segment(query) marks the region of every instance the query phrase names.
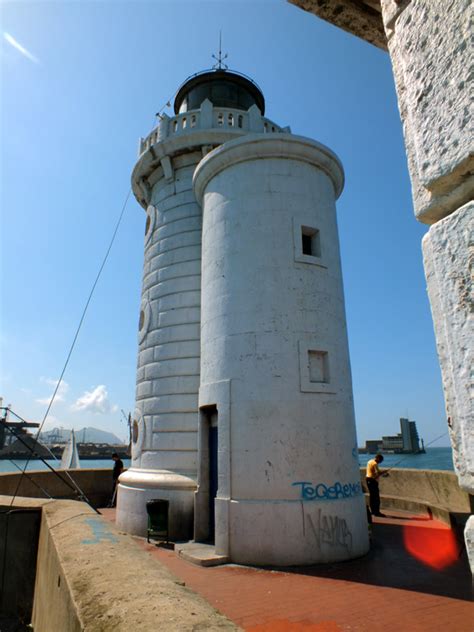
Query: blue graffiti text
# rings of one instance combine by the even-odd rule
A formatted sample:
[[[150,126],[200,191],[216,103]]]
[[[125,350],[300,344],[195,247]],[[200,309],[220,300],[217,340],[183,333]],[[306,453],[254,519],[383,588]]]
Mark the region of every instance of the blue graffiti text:
[[[100,519],[92,518],[86,518],[84,521],[91,529],[93,535],[93,539],[86,539],[82,540],[82,544],[88,544],[86,545],[96,544],[102,541],[108,541],[116,544],[119,540],[113,532],[109,530],[108,526],[105,522]]]
[[[335,500],[361,496],[363,492],[360,482],[341,484],[343,483],[337,482],[330,486],[323,483],[314,484],[306,481],[299,481],[292,484],[294,486],[300,486],[301,498],[303,500],[316,500],[324,501]]]

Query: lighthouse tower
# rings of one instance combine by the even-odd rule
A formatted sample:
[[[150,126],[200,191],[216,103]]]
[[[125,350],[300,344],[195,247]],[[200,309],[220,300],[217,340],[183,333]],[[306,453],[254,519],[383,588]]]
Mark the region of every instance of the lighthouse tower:
[[[322,144],[293,134],[266,118],[264,96],[253,80],[220,67],[190,77],[179,89],[174,103],[175,117],[163,116],[157,128],[140,143],[140,155],[132,176],[134,194],[146,211],[145,256],[140,316],[136,407],[132,437],[132,467],[119,478],[117,520],[121,529],[142,535],[146,528],[146,501],[155,498],[169,499],[171,538],[215,541],[216,552],[236,562],[254,564],[306,564],[347,559],[364,554],[368,548],[365,504],[360,483],[335,203],[343,187],[343,169],[337,157]]]

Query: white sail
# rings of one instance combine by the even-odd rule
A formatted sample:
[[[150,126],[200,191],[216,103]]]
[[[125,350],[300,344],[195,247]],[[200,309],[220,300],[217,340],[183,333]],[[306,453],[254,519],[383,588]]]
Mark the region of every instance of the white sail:
[[[76,469],[81,467],[78,453],[75,435],[74,430],[71,430],[70,438],[63,452],[61,462],[61,469]]]

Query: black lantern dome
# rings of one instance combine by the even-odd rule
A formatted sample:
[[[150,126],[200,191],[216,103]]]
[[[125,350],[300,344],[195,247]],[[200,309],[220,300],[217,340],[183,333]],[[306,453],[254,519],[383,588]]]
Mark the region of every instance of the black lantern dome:
[[[237,72],[219,68],[215,70],[209,70],[193,75],[186,80],[178,90],[174,103],[175,115],[200,108],[202,102],[207,98],[216,107],[234,108],[245,111],[255,104],[263,116],[265,109],[265,100],[262,92],[255,82],[244,75]]]

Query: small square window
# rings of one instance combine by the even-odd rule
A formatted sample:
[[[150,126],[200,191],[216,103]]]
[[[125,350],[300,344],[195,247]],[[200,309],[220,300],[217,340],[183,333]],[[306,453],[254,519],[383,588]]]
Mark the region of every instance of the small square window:
[[[309,380],[313,383],[329,383],[329,373],[328,352],[322,351],[308,350]]]
[[[327,263],[324,257],[324,249],[321,248],[321,243],[324,239],[324,227],[322,238],[320,229],[311,226],[312,219],[308,215],[306,221],[303,217],[293,218],[293,235],[294,257],[295,262],[302,263],[311,266],[327,269]]]
[[[301,226],[302,236],[302,254],[315,257],[321,257],[320,239],[320,235],[319,230],[305,226]]]

